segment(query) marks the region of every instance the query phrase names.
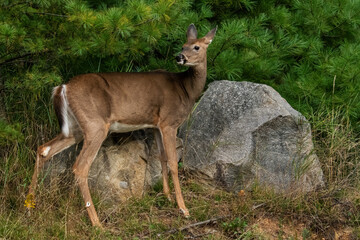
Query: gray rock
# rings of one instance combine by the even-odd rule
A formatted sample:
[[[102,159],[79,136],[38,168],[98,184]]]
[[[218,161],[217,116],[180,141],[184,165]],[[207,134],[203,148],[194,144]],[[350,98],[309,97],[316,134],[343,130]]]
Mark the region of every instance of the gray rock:
[[[103,200],[113,200],[122,202],[131,197],[140,197],[150,188],[161,180],[161,165],[157,146],[154,140],[152,130],[141,130],[130,133],[120,134],[112,134],[106,139],[99,151],[91,167],[89,174],[89,187],[101,194]],[[45,184],[49,185],[53,188],[64,187],[69,181],[73,181],[72,166],[82,147],[81,143],[68,149],[55,156],[48,162],[45,165],[43,173],[45,174]],[[178,156],[180,157],[182,153],[182,142],[179,138],[177,142]]]
[[[273,187],[277,190],[307,192],[323,185],[323,174],[317,157],[313,151],[313,145],[311,135],[310,125],[302,115],[291,107],[275,90],[266,85],[244,82],[217,81],[209,85],[208,89],[204,94],[188,121],[184,123],[180,130],[180,135],[184,140],[184,154],[183,159],[184,167],[196,173],[203,179],[220,185],[230,190],[236,191],[249,187],[256,182],[260,184]]]

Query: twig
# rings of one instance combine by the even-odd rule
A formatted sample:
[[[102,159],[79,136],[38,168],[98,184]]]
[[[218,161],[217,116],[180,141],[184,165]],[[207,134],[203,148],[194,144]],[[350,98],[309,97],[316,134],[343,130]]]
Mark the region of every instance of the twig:
[[[222,219],[229,217],[231,215],[225,215],[227,216],[223,216],[217,217],[203,221],[194,223],[177,229],[172,229],[168,231],[163,233],[164,234],[158,234],[158,237],[165,234],[172,234],[177,232],[181,232],[188,229],[199,226],[206,225],[212,223],[214,223],[219,220]]]
[[[262,204],[254,205],[252,208],[252,210],[254,210],[260,207],[261,207],[267,203],[260,203]]]
[[[0,66],[14,61],[19,59],[27,57],[36,54],[34,53],[28,53],[18,56],[5,60],[1,62],[0,61]]]
[[[31,14],[46,15],[60,17],[67,18],[70,16],[66,15],[58,14],[43,12],[27,12],[27,14]]]

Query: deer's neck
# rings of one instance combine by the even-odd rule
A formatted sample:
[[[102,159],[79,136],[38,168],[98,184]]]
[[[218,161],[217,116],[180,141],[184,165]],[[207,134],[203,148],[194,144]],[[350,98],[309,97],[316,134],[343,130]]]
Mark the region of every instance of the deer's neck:
[[[194,101],[196,101],[200,96],[205,86],[207,73],[206,60],[205,62],[196,66],[191,67],[185,72],[186,76],[184,79],[184,85],[188,94],[190,99]]]

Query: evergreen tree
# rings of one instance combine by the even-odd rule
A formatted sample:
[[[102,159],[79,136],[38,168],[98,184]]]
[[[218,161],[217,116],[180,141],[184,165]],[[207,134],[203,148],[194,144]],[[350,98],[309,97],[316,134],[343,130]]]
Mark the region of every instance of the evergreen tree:
[[[325,105],[330,110],[334,108],[341,108],[349,117],[354,127],[359,126],[360,118],[360,72],[359,68],[360,56],[360,1],[336,0],[325,1],[321,0],[306,1],[296,0],[272,1],[259,1],[203,0],[195,7],[199,8],[204,4],[210,6],[214,17],[207,20],[220,24],[216,40],[209,50],[210,58],[210,71],[209,80],[226,79],[241,81],[251,81],[269,84],[279,91],[294,107],[306,115]]]
[[[172,53],[179,50],[184,39],[183,35],[184,29],[189,25],[196,14],[190,10],[191,5],[189,1],[185,0],[175,2],[170,0],[148,1],[141,0],[125,1],[109,1],[98,4],[94,1],[70,0],[61,0],[53,1],[47,0],[19,1],[2,1],[0,15],[0,55],[1,89],[7,115],[6,122],[21,123],[25,126],[33,126],[22,133],[28,136],[49,123],[53,124],[49,101],[52,87],[67,81],[71,77],[77,74],[90,72],[111,71],[136,71],[147,70],[146,65],[150,62],[157,62],[156,59],[172,58]],[[19,128],[11,127],[15,131]]]
[[[15,134],[0,134],[1,138],[16,141],[22,125],[24,135],[31,136],[45,127],[45,131],[57,128],[49,102],[52,87],[65,82],[74,75],[90,72],[125,71],[146,71],[160,68],[178,72],[184,69],[174,64],[173,55],[180,50],[185,38],[184,30],[191,23],[195,23],[199,30],[199,36],[218,24],[218,33],[208,52],[208,82],[223,78],[236,81],[250,81],[269,84],[274,87],[297,109],[306,115],[324,105],[331,109],[335,107],[340,108],[348,114],[353,126],[358,126],[360,118],[360,103],[359,99],[360,83],[359,65],[360,59],[360,15],[360,2],[347,0],[322,0],[304,1],[300,0],[262,1],[203,0],[199,1],[185,0],[160,0],[156,1],[136,0],[129,1],[119,0],[96,1],[90,0],[47,0],[15,1],[5,0],[0,3],[0,79],[1,101],[5,104],[6,116],[1,122]],[[27,140],[35,145],[37,137]]]

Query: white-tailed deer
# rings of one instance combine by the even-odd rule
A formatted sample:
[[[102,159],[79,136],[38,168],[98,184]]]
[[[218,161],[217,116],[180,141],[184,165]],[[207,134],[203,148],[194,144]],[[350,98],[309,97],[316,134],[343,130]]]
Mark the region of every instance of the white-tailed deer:
[[[177,129],[189,114],[195,102],[202,92],[206,81],[207,63],[206,51],[216,32],[216,28],[211,30],[205,37],[197,40],[197,30],[192,23],[187,29],[187,43],[184,44],[181,53],[175,58],[178,64],[189,66],[187,71],[179,73],[162,72],[132,73],[97,73],[80,75],[73,78],[66,84],[54,88],[53,95],[53,102],[55,111],[62,132],[56,137],[38,148],[35,167],[26,203],[27,208],[33,207],[33,202],[38,175],[45,162],[58,153],[74,144],[84,140],[82,149],[73,167],[75,178],[83,197],[88,214],[93,225],[97,226],[101,225],[91,198],[88,186],[88,173],[92,163],[109,132],[126,132],[144,128],[154,128],[155,137],[160,153],[164,194],[170,199],[170,190],[168,182],[168,166],[172,176],[178,207],[187,218],[190,214],[184,203],[178,177],[178,165],[176,153],[176,139]]]

